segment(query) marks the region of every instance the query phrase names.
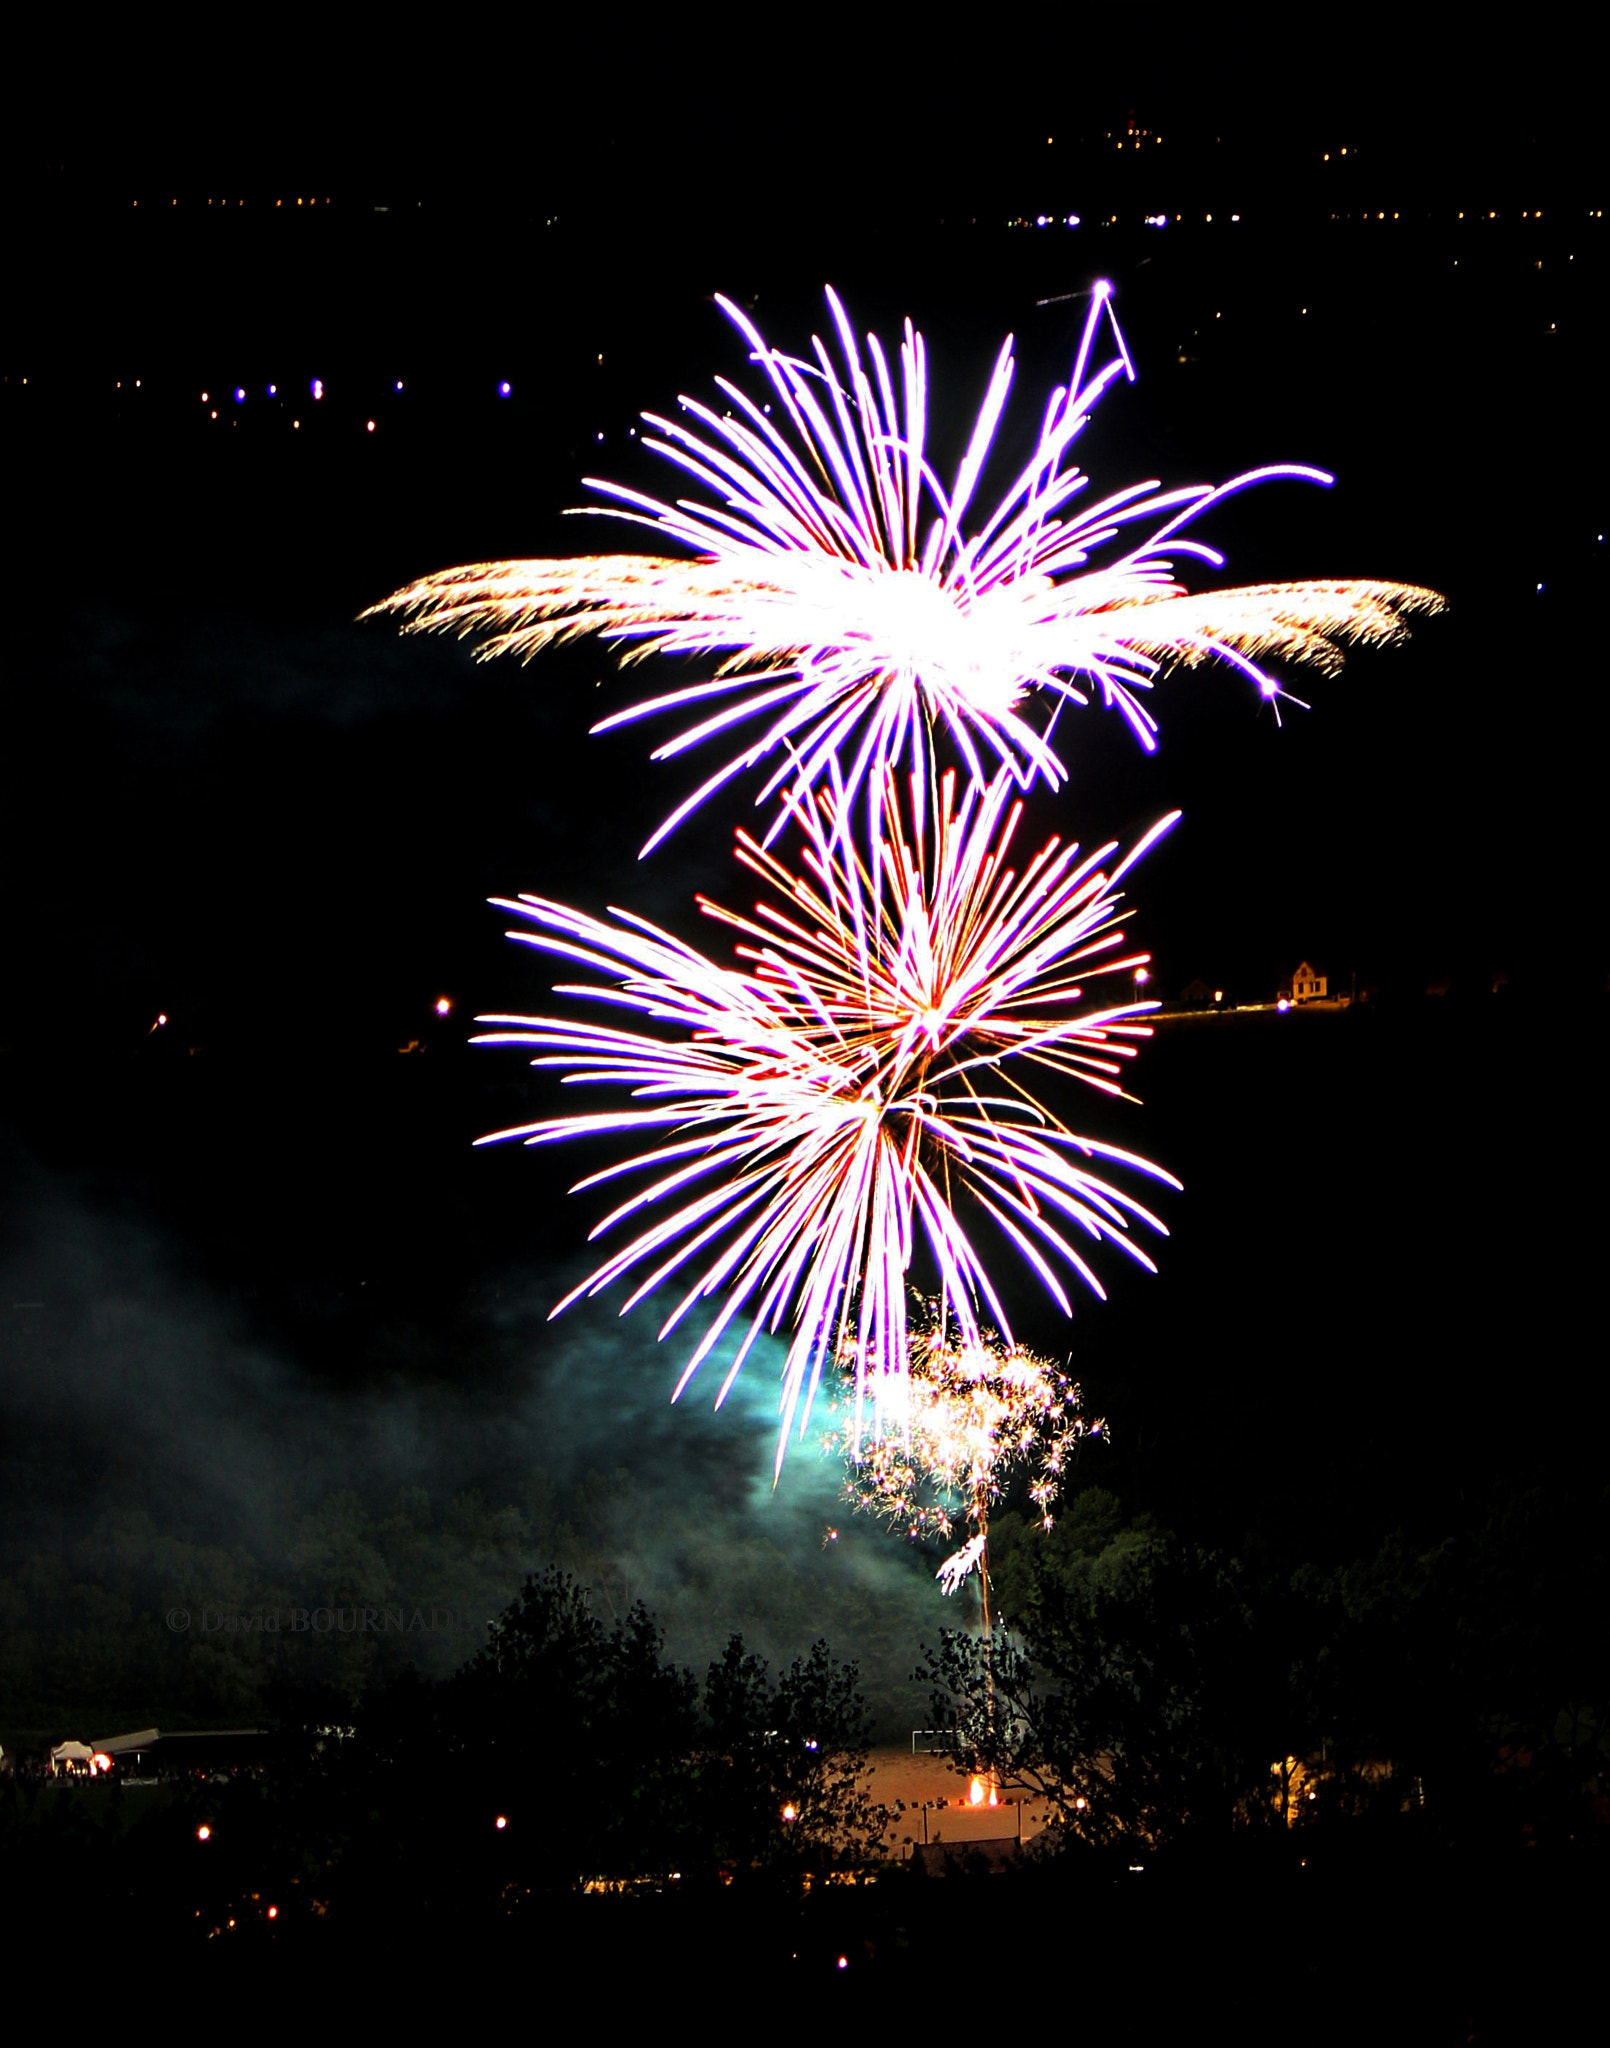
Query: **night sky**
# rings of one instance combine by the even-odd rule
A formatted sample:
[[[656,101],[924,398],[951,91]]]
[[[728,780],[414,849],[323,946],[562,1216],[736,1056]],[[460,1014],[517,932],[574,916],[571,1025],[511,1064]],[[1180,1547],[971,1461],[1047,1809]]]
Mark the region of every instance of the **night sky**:
[[[1012,1282],[1025,1337],[1071,1357],[1114,1434],[1101,1484],[1214,1535],[1275,1528],[1299,1546],[1438,1515],[1483,1468],[1577,1459],[1603,1419],[1589,1274],[1601,1240],[1607,947],[1601,843],[1606,177],[1583,132],[1589,64],[1552,35],[1501,53],[1379,36],[1366,13],[1337,40],[1269,43],[1201,16],[1171,35],[1048,27],[991,50],[841,49],[810,26],[785,80],[737,36],[644,48],[489,32],[473,48],[223,45],[139,50],[11,123],[7,202],[16,282],[0,338],[0,428],[15,519],[2,719],[0,1153],[5,1169],[4,1574],[58,1552],[84,1578],[110,1515],[141,1511],[178,1534],[278,1557],[290,1522],[336,1492],[479,1488],[494,1502],[625,1468],[613,1541],[691,1653],[739,1625],[778,1651],[804,1616],[893,1671],[937,1621],[922,1562],[869,1530],[829,1555],[832,1475],[806,1454],[770,1495],[767,1361],[724,1418],[667,1411],[678,1359],[606,1303],[549,1331],[545,1310],[579,1270],[591,1216],[560,1156],[470,1149],[548,1100],[512,1054],[465,1048],[474,1013],[536,1007],[546,983],[484,899],[528,888],[596,910],[623,901],[697,939],[696,890],[743,899],[725,848],[740,807],[713,808],[641,868],[635,849],[706,767],[652,767],[643,730],[587,737],[624,686],[596,647],[494,666],[356,614],[418,573],[460,561],[582,550],[594,536],[559,518],[589,471],[663,489],[629,429],[744,365],[712,294],[741,300],[771,341],[801,347],[833,283],[862,328],[927,335],[940,472],[953,464],[1003,333],[1018,336],[1019,378],[1001,472],[1068,364],[1089,283],[1108,276],[1140,379],[1107,397],[1080,453],[1099,488],[1301,460],[1335,472],[1334,491],[1271,485],[1212,518],[1231,581],[1356,574],[1434,585],[1450,603],[1404,647],[1291,683],[1314,707],[1277,724],[1228,670],[1176,677],[1158,692],[1163,748],[1145,760],[1116,719],[1088,710],[1063,722],[1072,786],[1034,803],[1036,823],[1096,843],[1185,811],[1133,892],[1166,995],[1199,975],[1259,1001],[1305,956],[1374,1000],[1348,1017],[1166,1028],[1137,1064],[1143,1110],[1084,1111],[1087,1123],[1179,1173],[1160,1279],[1126,1278],[1069,1326]],[[768,1608],[768,1557],[793,1573],[786,1615]]]

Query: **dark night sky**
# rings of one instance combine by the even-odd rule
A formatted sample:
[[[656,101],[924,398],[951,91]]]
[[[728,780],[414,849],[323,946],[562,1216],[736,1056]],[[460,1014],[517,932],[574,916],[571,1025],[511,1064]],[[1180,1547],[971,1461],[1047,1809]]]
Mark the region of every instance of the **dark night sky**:
[[[1361,573],[1436,585],[1452,607],[1396,653],[1355,657],[1278,731],[1229,675],[1177,679],[1162,695],[1164,749],[1144,762],[1114,721],[1081,714],[1073,787],[1050,823],[1093,840],[1186,811],[1135,892],[1166,988],[1202,972],[1258,996],[1303,952],[1382,991],[1373,1019],[1159,1041],[1140,1062],[1146,1108],[1111,1134],[1182,1173],[1162,1275],[1078,1320],[1074,1356],[1118,1430],[1116,1481],[1168,1513],[1319,1528],[1347,1502],[1380,1527],[1492,1459],[1566,1454],[1596,1396],[1571,1360],[1602,1205],[1579,1185],[1602,1151],[1606,945],[1600,853],[1604,492],[1604,173],[1582,137],[1590,65],[1548,27],[1502,51],[1390,32],[1384,10],[1293,39],[1150,10],[1100,25],[920,51],[909,74],[802,21],[784,74],[735,31],[630,48],[531,25],[466,43],[271,37],[129,49],[62,99],[10,89],[14,291],[0,342],[7,472],[22,510],[6,635],[0,879],[8,910],[0,1110],[11,1169],[7,1280],[62,1310],[47,1373],[109,1383],[87,1309],[138,1303],[145,1337],[104,1426],[61,1418],[15,1346],[0,1404],[12,1479],[57,1435],[50,1480],[75,1527],[139,1489],[107,1446],[130,1432],[178,1513],[263,1536],[289,1415],[311,1402],[351,1450],[317,1458],[317,1483],[509,1485],[522,1463],[638,1465],[663,1554],[694,1488],[727,1498],[731,1535],[814,1528],[821,1475],[777,1505],[740,1475],[764,1470],[765,1387],[731,1425],[664,1426],[671,1359],[607,1311],[556,1347],[540,1320],[586,1234],[560,1161],[468,1150],[530,1098],[518,1067],[462,1047],[464,1016],[534,1002],[541,981],[483,899],[527,887],[594,906],[625,899],[695,935],[693,890],[728,891],[723,819],[641,869],[634,849],[681,787],[634,736],[587,739],[612,671],[591,649],[514,670],[353,620],[363,605],[428,567],[581,545],[556,516],[593,465],[654,487],[626,428],[740,361],[710,294],[742,297],[773,340],[802,342],[831,278],[863,326],[923,325],[942,402],[935,439],[961,434],[1002,332],[1018,334],[1023,419],[1065,367],[1078,307],[1040,304],[1110,275],[1141,379],[1108,399],[1081,457],[1099,483],[1193,478],[1288,458],[1334,469],[1337,489],[1249,496],[1213,526],[1236,580]],[[1165,137],[1158,204],[1242,207],[1241,227],[1007,232],[1007,214],[1143,197],[1098,146],[1129,111]],[[201,1407],[235,1444],[241,1494],[194,1476],[156,1416]],[[1362,156],[1346,204],[1403,211],[1401,224],[1331,223],[1314,156],[1351,135]],[[261,392],[319,375],[330,396],[294,440]],[[333,204],[288,222],[263,202],[324,180]],[[213,430],[198,395],[241,382],[252,401]],[[1506,1389],[1546,1369],[1543,1414],[1521,1424]],[[1026,1306],[1036,1339],[1063,1348],[1066,1326]],[[1455,227],[1466,193],[1499,222]]]

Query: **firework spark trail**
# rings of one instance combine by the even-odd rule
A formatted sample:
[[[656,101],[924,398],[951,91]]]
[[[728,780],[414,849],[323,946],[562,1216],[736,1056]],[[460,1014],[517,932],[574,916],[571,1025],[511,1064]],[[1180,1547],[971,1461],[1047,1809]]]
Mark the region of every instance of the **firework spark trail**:
[[[660,1031],[560,1017],[488,1017],[482,1042],[520,1044],[567,1082],[628,1088],[629,1106],[545,1119],[491,1135],[535,1144],[617,1132],[645,1146],[577,1185],[649,1176],[594,1229],[594,1238],[650,1209],[659,1215],[554,1310],[632,1273],[637,1281],[623,1312],[689,1265],[696,1275],[663,1324],[662,1339],[701,1301],[719,1304],[679,1380],[678,1394],[731,1325],[741,1332],[719,1403],[760,1333],[794,1323],[784,1368],[778,1465],[795,1422],[802,1431],[824,1364],[854,1346],[859,1400],[869,1392],[876,1416],[907,1368],[907,1277],[919,1237],[938,1267],[940,1312],[968,1343],[983,1342],[977,1303],[1004,1329],[1008,1322],[986,1267],[953,1203],[958,1184],[987,1212],[1066,1312],[1065,1270],[1103,1292],[1075,1237],[1113,1243],[1150,1268],[1129,1224],[1163,1225],[1094,1166],[1108,1161],[1178,1186],[1163,1170],[1116,1147],[1073,1133],[1005,1064],[1036,1064],[1115,1094],[1151,1003],[1081,1009],[1090,977],[1131,971],[1148,956],[1122,953],[1119,880],[1172,817],[1116,864],[1053,840],[1016,870],[1008,860],[1021,809],[1004,771],[987,788],[912,777],[907,807],[888,778],[878,860],[865,862],[840,828],[841,791],[819,791],[792,807],[805,839],[801,874],[742,834],[738,855],[771,892],[750,918],[701,900],[706,913],[737,931],[739,966],[722,966],[639,917],[613,910],[611,923],[533,895],[502,904],[537,927],[510,936],[595,971],[603,980],[559,985],[557,993],[633,1013]]]
[[[883,1433],[870,1438],[848,1425],[828,1430],[825,1447],[843,1457],[850,1468],[845,1493],[855,1507],[878,1517],[915,1539],[950,1540],[961,1528],[971,1529],[970,1540],[943,1562],[937,1575],[946,1594],[955,1592],[975,1566],[986,1570],[988,1518],[1014,1474],[1027,1473],[1029,1495],[1041,1513],[1041,1527],[1050,1530],[1053,1502],[1074,1447],[1084,1438],[1102,1435],[1104,1421],[1085,1421],[1079,1387],[1066,1370],[989,1332],[976,1341],[946,1335],[943,1314],[936,1307],[928,1331],[912,1336],[908,1375],[890,1394]]]
[[[1104,284],[1096,288],[1069,384],[1052,394],[1032,458],[977,527],[966,526],[1013,380],[1012,339],[1003,344],[959,469],[947,490],[926,458],[927,368],[923,338],[906,322],[897,379],[876,335],[861,349],[837,296],[828,292],[840,359],[813,336],[811,362],[771,349],[739,307],[721,300],[765,377],[769,401],[718,378],[724,410],[682,398],[691,426],[650,415],[646,445],[682,469],[709,497],[668,503],[623,486],[588,478],[613,504],[580,509],[640,525],[691,555],[613,555],[472,565],[424,577],[372,609],[403,614],[406,628],[488,635],[478,653],[530,656],[553,644],[596,633],[638,658],[655,653],[717,659],[714,674],[614,713],[594,730],[698,706],[695,722],[656,750],[665,759],[759,720],[763,728],[664,821],[645,853],[715,791],[769,757],[782,756],[756,801],[819,785],[836,769],[847,797],[868,788],[873,843],[886,769],[920,759],[928,727],[946,730],[975,780],[1005,765],[1022,785],[1039,774],[1055,787],[1067,772],[1049,740],[1062,704],[1099,696],[1150,750],[1158,728],[1142,699],[1160,669],[1218,659],[1245,673],[1277,708],[1282,686],[1259,662],[1270,656],[1336,669],[1344,642],[1387,643],[1403,637],[1406,616],[1442,608],[1435,592],[1385,581],[1305,582],[1188,594],[1175,577],[1178,556],[1223,567],[1219,553],[1181,530],[1215,503],[1248,485],[1281,477],[1329,484],[1326,473],[1295,464],[1258,468],[1217,487],[1134,484],[1077,513],[1073,503],[1089,482],[1069,456],[1100,395],[1133,369]],[[1099,568],[1091,558],[1139,526],[1145,536]],[[1114,352],[1092,373],[1096,338],[1109,329]],[[1036,693],[1050,697],[1049,717],[1030,721]]]

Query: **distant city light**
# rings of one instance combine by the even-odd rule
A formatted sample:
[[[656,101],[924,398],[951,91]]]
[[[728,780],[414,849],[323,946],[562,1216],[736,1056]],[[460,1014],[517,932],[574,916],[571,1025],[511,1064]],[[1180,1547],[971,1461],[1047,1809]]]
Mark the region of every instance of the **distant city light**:
[[[404,387],[401,380],[397,380],[394,385],[395,392],[401,393]]]
[[[246,393],[244,387],[236,387],[234,394],[234,399],[237,404],[243,403],[246,397]]]
[[[277,386],[271,383],[267,388],[267,394],[270,398],[277,396]]]
[[[1076,227],[1080,225],[1080,216],[1076,215],[1071,215],[1066,218],[1066,225],[1071,228]]]
[[[211,1831],[209,1826],[202,1824],[196,1828],[196,1837],[198,1841],[205,1842],[210,1839]]]
[[[444,995],[438,998],[434,1005],[435,1012],[439,1016],[445,1017],[450,1013],[452,1006],[450,999]]]
[[[373,419],[369,419],[366,423],[366,431],[370,433],[374,433],[376,424]]]
[[[499,1831],[505,1830],[508,1824],[507,1818],[504,1814],[500,1814],[495,1817],[495,1828]]]
[[[316,377],[310,381],[310,392],[315,401],[322,400],[325,388],[322,379]]]
[[[500,396],[506,398],[511,394],[511,385],[507,380],[500,382],[498,390]]]

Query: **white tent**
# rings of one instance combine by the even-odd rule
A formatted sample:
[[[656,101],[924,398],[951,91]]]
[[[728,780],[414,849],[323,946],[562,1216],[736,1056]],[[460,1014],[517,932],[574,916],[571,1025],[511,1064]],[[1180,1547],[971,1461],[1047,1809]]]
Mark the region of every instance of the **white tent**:
[[[54,1774],[65,1765],[83,1764],[88,1766],[96,1752],[87,1744],[72,1740],[67,1740],[52,1748],[49,1753],[50,1768]]]

